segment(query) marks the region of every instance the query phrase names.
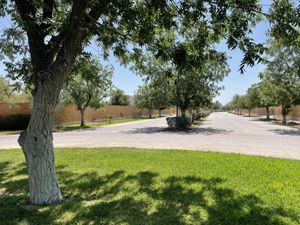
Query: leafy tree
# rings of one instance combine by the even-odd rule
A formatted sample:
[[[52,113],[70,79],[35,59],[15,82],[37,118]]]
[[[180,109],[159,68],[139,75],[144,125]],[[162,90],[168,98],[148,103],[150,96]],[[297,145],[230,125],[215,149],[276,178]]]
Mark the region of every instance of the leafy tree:
[[[108,95],[111,85],[112,72],[111,68],[105,68],[100,65],[96,59],[89,56],[80,57],[76,62],[73,70],[69,77],[69,80],[67,81],[66,86],[62,93],[63,98],[66,103],[72,103],[76,105],[78,111],[80,111],[81,117],[81,127],[85,127],[84,114],[87,107],[90,107],[98,109],[102,107],[105,99]]]
[[[176,83],[177,81],[177,92],[176,101],[182,113],[183,118],[185,116],[185,112],[190,109],[197,109],[197,108],[210,106],[214,97],[216,96],[220,88],[216,84],[217,82],[222,81],[224,77],[229,73],[229,70],[226,57],[223,53],[212,51],[208,53],[207,57],[204,61],[203,58],[201,64],[192,65],[189,63],[184,65],[179,68],[176,68],[176,72],[178,73]]]
[[[249,112],[249,118],[251,115],[251,110],[255,108],[260,106],[259,91],[257,84],[254,84],[248,89],[246,94],[247,95],[243,96],[244,106]]]
[[[158,76],[151,79],[150,84],[150,88],[152,89],[151,94],[153,96],[154,102],[154,108],[158,110],[159,114],[160,118],[162,116],[161,111],[168,108],[172,106],[174,102],[174,88],[174,84],[173,80],[168,77],[160,76]]]
[[[62,200],[61,192],[56,177],[53,146],[52,127],[54,110],[65,82],[70,75],[77,56],[93,37],[103,49],[106,56],[111,49],[124,64],[133,59],[138,59],[142,52],[146,50],[150,51],[158,57],[165,58],[172,58],[176,64],[184,61],[177,60],[186,54],[179,50],[183,39],[187,42],[192,38],[197,40],[196,48],[200,57],[206,57],[203,50],[226,37],[229,48],[240,48],[245,53],[240,68],[242,72],[246,64],[253,65],[262,58],[258,55],[264,50],[264,46],[254,44],[248,36],[253,26],[258,20],[258,14],[262,11],[258,1],[249,0],[237,1],[140,1],[129,0],[121,1],[93,1],[81,0],[65,1],[43,0],[32,1],[28,0],[1,1],[0,16],[9,16],[12,20],[12,27],[8,28],[3,34],[0,46],[3,54],[11,61],[7,63],[13,77],[24,81],[32,89],[33,99],[32,115],[28,127],[20,136],[19,143],[25,155],[29,176],[29,182],[30,202],[36,204],[51,204]]]
[[[113,105],[129,105],[130,101],[129,96],[125,94],[125,92],[123,90],[116,88],[112,90],[110,94],[110,103]]]
[[[276,105],[276,101],[275,96],[274,86],[271,79],[270,75],[262,73],[261,72],[260,75],[261,80],[258,85],[259,88],[258,89],[259,93],[258,93],[261,105],[266,108],[266,113],[267,111],[266,118],[268,120],[270,120],[270,107]]]
[[[26,91],[22,91],[16,92],[5,78],[1,77],[0,78],[0,103],[20,103],[29,102],[30,100],[30,96]]]
[[[148,88],[148,95],[150,94],[153,100],[153,105],[152,103],[153,108],[159,110],[159,116],[161,116],[161,111],[165,109],[170,107],[174,102],[174,78],[172,74],[172,68],[169,64],[164,61],[157,59],[148,55],[148,56],[143,58],[143,61],[134,67],[133,70],[137,72],[140,76],[146,76],[145,84]]]
[[[211,108],[214,110],[220,110],[224,107],[223,106],[219,101],[216,101],[212,103]]]
[[[2,103],[7,102],[7,100],[11,94],[11,89],[9,85],[5,79],[5,78],[0,77],[0,102]]]
[[[144,86],[139,86],[134,96],[134,103],[139,109],[146,108],[149,110],[149,118],[152,118],[152,116],[154,108],[154,104],[155,98],[153,94],[154,90],[153,88],[146,84],[142,85]]]
[[[268,53],[270,60],[267,65],[265,79],[269,79],[272,85],[274,94],[274,100],[277,105],[281,105],[282,109],[283,124],[286,124],[286,118],[292,106],[295,102],[297,98],[300,94],[299,92],[300,82],[299,70],[300,66],[300,46],[295,47],[293,46],[288,46],[283,45],[281,41],[270,40],[271,46]]]
[[[241,110],[245,108],[245,105],[244,96],[242,96],[237,94],[235,95],[234,95],[231,101],[231,102],[228,103],[228,107],[232,109],[237,114],[241,114]]]
[[[299,2],[295,1],[287,0],[278,0],[273,2],[271,6],[269,14],[267,16],[271,26],[270,32],[270,36],[274,39],[281,42],[285,46],[296,47],[300,45],[300,6]]]

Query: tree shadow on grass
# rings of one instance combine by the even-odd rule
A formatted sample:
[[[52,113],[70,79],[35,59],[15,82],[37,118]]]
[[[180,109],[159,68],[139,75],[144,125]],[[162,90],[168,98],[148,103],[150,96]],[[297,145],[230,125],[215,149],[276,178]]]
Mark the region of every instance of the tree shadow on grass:
[[[192,224],[215,225],[233,225],[237,224],[250,225],[287,225],[292,223],[299,224],[300,220],[295,212],[267,204],[256,195],[239,193],[233,189],[225,187],[226,180],[218,177],[213,177],[208,179],[195,176],[163,176],[153,171],[141,171],[131,174],[121,170],[103,175],[93,172],[79,174],[71,171],[65,165],[57,168],[59,178],[66,201],[60,205],[41,207],[18,204],[27,198],[27,190],[22,185],[17,193],[11,187],[16,182],[5,178],[0,188],[8,188],[4,194],[0,195],[0,224],[17,224],[21,222],[25,224],[90,224],[100,224],[161,225],[183,225]],[[8,164],[1,164],[4,173]],[[25,171],[21,167],[19,171]]]

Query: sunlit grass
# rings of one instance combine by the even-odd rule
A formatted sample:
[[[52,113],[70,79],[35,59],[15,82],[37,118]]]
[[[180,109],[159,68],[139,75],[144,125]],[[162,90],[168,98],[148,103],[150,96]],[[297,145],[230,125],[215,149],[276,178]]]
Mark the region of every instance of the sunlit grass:
[[[79,129],[84,128],[90,128],[102,126],[106,126],[115,124],[119,124],[131,122],[143,120],[149,118],[145,118],[144,117],[140,118],[133,118],[117,119],[109,121],[110,120],[105,121],[97,122],[86,123],[84,127],[80,127],[80,124],[68,124],[54,128],[55,133],[56,132],[63,131],[70,131]]]
[[[300,224],[300,162],[296,161],[232,154],[195,152],[193,151],[128,149],[123,148],[101,148],[97,149],[56,149],[56,161],[59,182],[65,199],[64,203],[54,206],[29,206],[27,202],[27,179],[23,156],[20,150],[8,150],[0,151],[0,224],[96,224],[165,225],[179,225],[192,224],[215,225],[234,225],[238,224],[259,225],[291,225]]]

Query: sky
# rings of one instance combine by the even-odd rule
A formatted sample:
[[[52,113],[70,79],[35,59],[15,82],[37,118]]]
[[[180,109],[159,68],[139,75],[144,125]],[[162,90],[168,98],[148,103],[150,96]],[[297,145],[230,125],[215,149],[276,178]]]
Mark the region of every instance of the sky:
[[[220,93],[215,99],[224,104],[228,103],[232,99],[233,95],[238,94],[245,94],[246,90],[253,84],[259,81],[258,73],[264,70],[265,66],[261,64],[258,64],[253,67],[247,67],[246,71],[243,75],[238,71],[242,56],[241,52],[238,50],[231,51],[227,49],[225,42],[222,42],[216,46],[217,50],[223,51],[227,52],[227,53],[230,58],[228,62],[231,71],[227,77],[223,81],[218,84],[224,88]],[[98,49],[97,45],[93,44],[88,47],[88,51],[92,52],[96,57],[99,57],[101,63],[113,65],[114,68],[113,85],[125,91],[126,95],[133,95],[138,86],[143,83],[142,78],[123,66],[121,66],[117,59],[114,56],[110,55],[107,61],[103,61],[100,50]],[[258,25],[255,29],[252,35],[253,39],[258,43],[265,43],[267,38],[266,36],[266,32],[268,29],[268,24],[263,22]],[[9,27],[10,23],[7,18],[0,18],[0,30]],[[264,11],[267,11],[269,5],[271,4],[272,0],[261,0],[264,7]],[[4,69],[2,62],[0,62],[0,74],[3,75],[5,74]]]
[[[240,74],[239,70],[239,66],[242,59],[242,55],[241,51],[237,50],[232,51],[228,49],[225,42],[222,42],[216,46],[217,50],[228,52],[227,53],[229,57],[228,63],[231,71],[223,81],[218,84],[224,88],[220,92],[220,93],[215,99],[222,103],[224,105],[230,101],[235,94],[245,94],[248,88],[253,84],[259,82],[258,74],[264,70],[265,66],[261,64],[257,64],[253,67],[246,67],[246,71],[244,74]],[[131,71],[120,65],[115,57],[111,56],[109,58],[109,62],[101,62],[107,64],[111,63],[114,67],[114,73],[113,82],[115,86],[124,90],[126,94],[133,95],[135,90],[143,83],[142,78]],[[268,23],[262,22],[256,26],[253,32],[252,37],[257,43],[265,43],[267,39],[266,33],[268,29]],[[97,48],[95,44],[91,45],[88,49],[97,56],[101,57],[100,51]],[[269,7],[273,0],[261,0],[265,13]]]

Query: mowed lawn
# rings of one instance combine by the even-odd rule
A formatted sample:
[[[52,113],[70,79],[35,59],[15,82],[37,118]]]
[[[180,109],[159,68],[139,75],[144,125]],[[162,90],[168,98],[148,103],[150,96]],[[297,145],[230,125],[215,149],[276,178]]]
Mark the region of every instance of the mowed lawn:
[[[56,149],[56,158],[58,177],[65,200],[63,204],[52,206],[31,206],[26,202],[28,190],[23,156],[20,150],[8,150],[0,151],[0,224],[40,224],[97,224],[118,225],[122,224],[135,225],[175,225],[194,224],[217,225],[287,225],[300,224],[300,162],[278,159],[233,154],[209,153],[190,151],[124,149],[119,148],[105,148],[101,149]]]

